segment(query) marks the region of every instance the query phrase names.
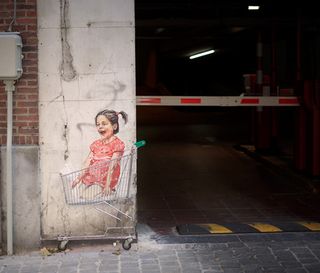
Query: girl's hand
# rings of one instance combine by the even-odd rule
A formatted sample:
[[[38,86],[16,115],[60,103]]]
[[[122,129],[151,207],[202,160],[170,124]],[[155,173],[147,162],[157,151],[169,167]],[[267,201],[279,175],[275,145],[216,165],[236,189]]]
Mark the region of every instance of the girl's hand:
[[[72,188],[72,189],[78,184],[82,181],[81,180],[79,177],[77,178],[73,181],[71,186]]]

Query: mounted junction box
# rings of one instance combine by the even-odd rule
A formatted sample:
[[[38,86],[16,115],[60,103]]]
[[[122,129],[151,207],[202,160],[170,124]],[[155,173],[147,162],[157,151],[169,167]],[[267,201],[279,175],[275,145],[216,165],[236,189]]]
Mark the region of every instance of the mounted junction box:
[[[0,32],[0,80],[17,80],[21,76],[23,71],[22,68],[22,41],[19,33],[15,32]]]

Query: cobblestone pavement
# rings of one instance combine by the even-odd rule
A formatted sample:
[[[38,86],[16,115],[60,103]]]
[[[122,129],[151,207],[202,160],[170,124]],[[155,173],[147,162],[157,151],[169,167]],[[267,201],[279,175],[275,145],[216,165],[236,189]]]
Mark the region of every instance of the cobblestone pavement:
[[[26,255],[4,256],[0,257],[1,273],[34,273],[38,272],[47,273],[119,273],[179,273],[246,273],[261,272],[278,273],[282,272],[299,273],[320,273],[320,233],[288,233],[286,234],[274,234],[268,235],[264,234],[254,235],[256,234],[223,236],[225,241],[205,243],[164,244],[154,241],[150,244],[144,242],[132,245],[131,249],[127,251],[123,250],[120,245],[112,246],[97,245],[81,247],[76,247],[66,252],[55,253],[50,256],[43,256],[39,251],[27,253]]]

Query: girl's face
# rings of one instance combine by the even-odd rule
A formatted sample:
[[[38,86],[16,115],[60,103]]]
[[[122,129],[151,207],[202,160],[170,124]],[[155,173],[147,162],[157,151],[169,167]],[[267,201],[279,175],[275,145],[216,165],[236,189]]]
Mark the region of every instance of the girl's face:
[[[116,129],[116,124],[112,125],[108,118],[103,115],[99,115],[97,118],[97,121],[96,126],[98,131],[102,138],[109,138],[114,135],[113,134],[114,129]]]

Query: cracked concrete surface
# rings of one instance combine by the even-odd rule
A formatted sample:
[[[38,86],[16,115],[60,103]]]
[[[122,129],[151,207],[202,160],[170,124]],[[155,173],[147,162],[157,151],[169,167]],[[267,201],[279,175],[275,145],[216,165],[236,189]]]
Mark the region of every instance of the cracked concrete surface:
[[[69,0],[60,0],[60,19],[61,27],[60,25],[61,33],[61,38],[62,56],[62,60],[60,69],[61,77],[66,81],[71,81],[75,79],[77,75],[77,73],[73,65],[73,57],[71,51],[70,44],[69,46],[68,36],[70,27],[69,14]]]

